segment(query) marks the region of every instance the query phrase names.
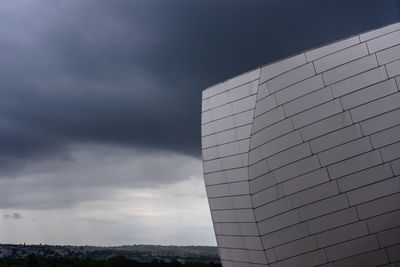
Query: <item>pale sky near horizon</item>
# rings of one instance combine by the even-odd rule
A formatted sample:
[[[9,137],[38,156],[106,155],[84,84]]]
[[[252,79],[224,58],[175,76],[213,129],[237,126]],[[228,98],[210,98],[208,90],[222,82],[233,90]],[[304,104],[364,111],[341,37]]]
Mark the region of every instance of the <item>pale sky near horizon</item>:
[[[400,0],[281,0],[253,1],[119,0],[2,0],[0,7],[0,243],[116,245],[131,244],[216,245],[202,174],[200,139],[201,92],[204,88],[259,66],[296,53],[400,20]]]

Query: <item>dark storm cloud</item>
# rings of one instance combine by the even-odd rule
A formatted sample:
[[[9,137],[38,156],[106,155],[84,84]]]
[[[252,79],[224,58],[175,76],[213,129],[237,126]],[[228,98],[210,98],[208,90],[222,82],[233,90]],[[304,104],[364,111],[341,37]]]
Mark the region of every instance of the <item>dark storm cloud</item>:
[[[215,83],[268,62],[350,35],[396,21],[400,19],[400,5],[398,0],[358,0],[256,1],[150,1],[73,1],[1,1],[0,6],[0,83],[1,87],[0,108],[0,167],[12,174],[32,158],[69,157],[61,152],[66,145],[77,143],[100,143],[124,145],[149,150],[155,149],[172,151],[196,156],[200,156],[200,108],[201,90]]]

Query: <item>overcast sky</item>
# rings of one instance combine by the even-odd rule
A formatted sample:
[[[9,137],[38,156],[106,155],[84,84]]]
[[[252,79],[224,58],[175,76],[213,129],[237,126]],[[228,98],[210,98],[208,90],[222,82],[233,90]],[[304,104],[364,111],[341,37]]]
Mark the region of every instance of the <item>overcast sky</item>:
[[[200,114],[202,89],[256,67],[299,52],[400,20],[400,0],[267,0],[263,1],[207,0],[197,1],[175,0],[1,0],[0,8],[0,243],[25,243],[116,245],[138,243],[216,245],[203,184],[200,147]]]

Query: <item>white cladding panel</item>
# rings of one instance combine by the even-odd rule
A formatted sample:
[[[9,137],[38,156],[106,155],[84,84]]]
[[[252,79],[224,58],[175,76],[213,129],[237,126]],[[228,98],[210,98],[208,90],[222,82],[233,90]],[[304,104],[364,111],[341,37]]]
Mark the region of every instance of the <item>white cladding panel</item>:
[[[203,92],[202,117],[202,139],[204,175],[218,245],[223,266],[400,266],[400,59],[400,23],[392,25],[306,52],[259,68],[207,89]]]

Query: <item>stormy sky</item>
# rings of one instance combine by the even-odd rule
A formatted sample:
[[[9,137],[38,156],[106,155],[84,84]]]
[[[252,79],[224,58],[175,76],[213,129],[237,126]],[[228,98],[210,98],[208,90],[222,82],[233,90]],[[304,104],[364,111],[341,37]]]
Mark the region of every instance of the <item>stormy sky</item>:
[[[214,245],[215,241],[202,180],[200,141],[201,90],[211,85],[256,67],[299,52],[400,20],[400,0],[257,0],[247,1],[225,0],[214,1],[158,0],[1,0],[0,8],[0,243],[24,243],[119,245],[138,243]]]

